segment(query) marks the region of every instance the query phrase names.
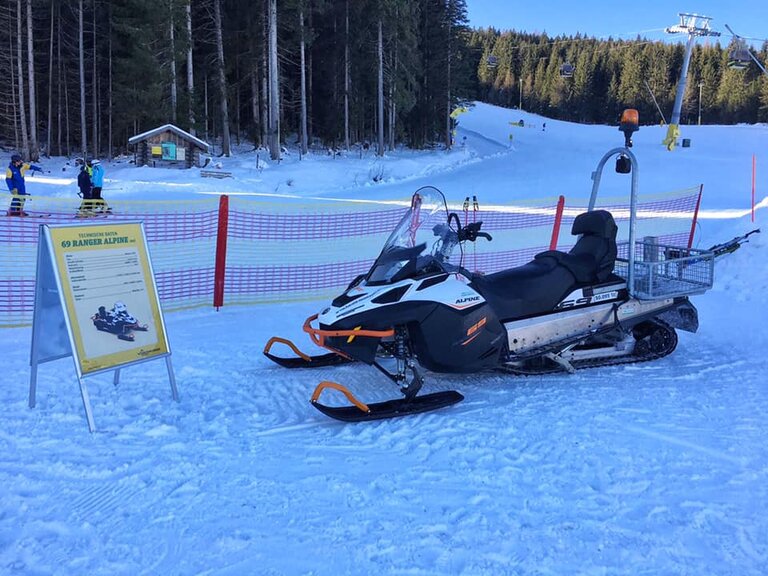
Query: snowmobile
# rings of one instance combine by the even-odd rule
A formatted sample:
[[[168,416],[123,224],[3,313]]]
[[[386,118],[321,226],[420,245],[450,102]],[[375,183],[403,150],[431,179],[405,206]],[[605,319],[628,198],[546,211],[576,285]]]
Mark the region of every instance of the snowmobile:
[[[116,302],[111,310],[107,311],[105,306],[100,306],[97,313],[92,316],[91,318],[97,330],[111,333],[116,335],[118,339],[132,342],[136,339],[132,331],[147,331],[149,327],[145,324],[140,324],[137,319],[129,313],[124,303],[120,302]]]
[[[344,291],[319,313],[308,318],[302,327],[314,343],[330,352],[315,356],[304,354],[291,341],[273,337],[264,348],[265,356],[287,368],[328,366],[354,361],[374,366],[399,387],[402,398],[367,404],[357,399],[346,387],[334,382],[320,382],[311,398],[313,406],[328,416],[343,421],[366,421],[422,412],[448,406],[464,399],[458,391],[443,391],[421,395],[425,370],[438,373],[470,373],[493,370],[525,375],[575,371],[582,368],[656,360],[673,352],[678,342],[676,329],[696,332],[699,315],[687,295],[703,292],[712,285],[714,255],[710,252],[643,244],[635,241],[636,173],[634,169],[628,246],[621,249],[626,257],[619,258],[617,227],[611,212],[595,209],[599,177],[606,160],[618,153],[617,171],[637,166],[635,158],[627,146],[609,151],[593,175],[594,184],[588,210],[574,218],[571,233],[579,238],[569,252],[552,250],[541,253],[525,265],[485,275],[468,271],[462,261],[465,243],[493,240],[478,221],[462,226],[458,214],[449,212],[443,193],[431,186],[419,189],[369,271],[355,278]],[[330,406],[318,402],[322,392],[329,388],[342,392],[352,405]],[[275,342],[289,346],[298,356],[286,359],[270,351]]]

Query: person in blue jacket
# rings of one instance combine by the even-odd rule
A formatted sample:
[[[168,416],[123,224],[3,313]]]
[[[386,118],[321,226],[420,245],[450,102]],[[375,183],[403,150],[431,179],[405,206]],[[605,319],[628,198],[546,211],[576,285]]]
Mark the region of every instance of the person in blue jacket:
[[[111,209],[107,205],[101,194],[104,177],[104,169],[101,163],[98,159],[93,159],[90,164],[92,169],[91,176],[92,188],[91,192],[92,204],[95,210],[102,212],[111,212]]]
[[[7,213],[10,216],[25,216],[29,215],[23,209],[26,199],[22,197],[28,195],[25,186],[25,175],[28,170],[42,172],[42,168],[35,165],[23,162],[21,156],[17,154],[13,154],[6,172],[6,184],[13,197],[10,207]]]

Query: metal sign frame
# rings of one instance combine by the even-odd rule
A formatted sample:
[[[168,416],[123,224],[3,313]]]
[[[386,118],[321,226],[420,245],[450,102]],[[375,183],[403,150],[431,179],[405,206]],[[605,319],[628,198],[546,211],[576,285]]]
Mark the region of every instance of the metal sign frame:
[[[73,359],[89,430],[93,433],[96,429],[84,377],[114,371],[114,384],[118,385],[120,369],[159,358],[165,358],[173,400],[178,401],[178,393],[171,362],[171,354],[142,221],[123,221],[115,223],[84,223],[58,225],[42,224],[39,229],[36,281],[30,363],[31,368],[29,398],[30,409],[36,405],[37,371],[40,364],[69,356]],[[141,325],[135,322],[127,327],[115,320],[117,308],[126,309],[123,299],[134,305],[150,323]],[[106,312],[106,303],[115,298],[120,299],[110,312]],[[94,315],[96,304],[101,304]]]

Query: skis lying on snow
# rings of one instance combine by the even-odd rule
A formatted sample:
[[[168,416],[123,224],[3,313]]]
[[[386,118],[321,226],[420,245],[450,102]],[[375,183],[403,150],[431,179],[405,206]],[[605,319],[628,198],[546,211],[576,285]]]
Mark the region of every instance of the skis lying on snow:
[[[106,218],[113,215],[113,213],[110,209],[105,211],[98,211],[94,212],[82,211],[83,212],[78,211],[74,217],[77,219],[102,218]]]
[[[13,213],[6,211],[5,216],[9,217],[20,218],[50,218],[52,214],[48,213],[43,213],[39,214],[37,213],[33,214],[29,213],[25,213],[21,214],[17,213]]]
[[[348,422],[358,422],[385,419],[426,412],[456,404],[465,398],[458,391],[443,391],[415,397],[390,400],[381,402],[366,404],[360,401],[352,395],[350,391],[343,386],[334,382],[323,381],[316,388],[311,399],[312,405],[324,414],[337,420]],[[342,392],[353,405],[333,407],[322,404],[318,401],[320,394],[328,387]]]
[[[314,368],[332,366],[353,362],[353,360],[332,352],[324,354],[313,356],[308,355],[302,352],[289,340],[277,337],[272,337],[266,344],[263,352],[265,356],[282,367],[289,368]],[[284,344],[290,347],[298,357],[286,358],[274,355],[269,351],[275,342]]]

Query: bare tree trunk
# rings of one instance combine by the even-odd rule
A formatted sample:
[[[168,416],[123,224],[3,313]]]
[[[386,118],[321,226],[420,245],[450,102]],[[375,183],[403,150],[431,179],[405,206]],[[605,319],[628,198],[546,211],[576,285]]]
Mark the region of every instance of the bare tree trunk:
[[[391,151],[395,149],[395,137],[396,115],[396,85],[395,78],[397,77],[398,55],[398,51],[397,37],[396,39],[392,57],[393,65],[390,76],[389,93],[388,128],[388,146]]]
[[[277,9],[276,0],[268,0],[269,12],[268,16],[269,36],[269,90],[270,94],[269,107],[269,142],[270,156],[272,160],[280,160],[281,156],[280,143],[280,130],[279,115],[280,111],[277,46]]]
[[[223,42],[222,31],[221,6],[221,0],[214,0],[214,19],[217,50],[218,84],[220,99],[222,130],[222,154],[229,157],[231,153],[231,143],[228,105]]]
[[[17,77],[19,100],[19,122],[21,130],[22,144],[23,154],[29,155],[29,140],[27,128],[27,117],[26,110],[23,74],[22,25],[23,16],[21,0],[17,0],[17,47]]]
[[[301,42],[300,45],[300,80],[301,102],[301,110],[300,145],[302,154],[307,154],[308,149],[307,142],[307,103],[306,80],[305,45],[304,14],[302,5],[299,9],[299,18]]]
[[[169,26],[171,53],[170,69],[171,73],[171,114],[172,122],[175,126],[177,122],[177,77],[176,60],[175,37],[174,29],[175,25],[173,10],[173,2],[171,0],[170,4],[171,12],[169,22]]]
[[[18,91],[16,83],[16,76],[11,58],[10,57],[9,68],[10,74],[11,92],[13,116],[14,132],[15,148],[20,151],[22,150],[20,143],[19,116],[14,111],[18,109],[17,102]],[[9,20],[9,33],[8,37],[9,43],[9,54],[13,56],[14,50],[14,35],[12,31],[12,16]]]
[[[254,58],[252,65],[251,76],[251,111],[253,123],[256,128],[253,134],[255,147],[259,147],[262,144],[259,140],[259,126],[260,122],[259,113],[259,90],[258,75],[259,73],[258,66]]]
[[[262,39],[262,43],[260,77],[260,114],[261,136],[261,145],[265,147],[269,147],[269,137],[268,82],[268,54],[269,50],[268,43],[268,19],[263,12]]]
[[[378,76],[377,99],[377,156],[384,156],[384,84],[383,61],[383,23],[380,15],[378,22]]]
[[[345,150],[349,151],[350,147],[349,120],[349,102],[350,80],[350,68],[349,45],[350,40],[349,31],[349,0],[346,0],[345,9],[345,51],[344,74],[344,138]]]
[[[78,42],[79,57],[80,93],[80,112],[81,134],[81,143],[82,157],[87,158],[88,151],[87,138],[86,113],[85,78],[84,47],[83,0],[79,0],[78,31],[79,44]]]
[[[193,45],[192,30],[191,7],[191,0],[188,0],[186,6],[186,19],[188,39],[187,60],[187,81],[188,103],[188,119],[190,131],[192,135],[196,134],[194,104],[194,84],[193,61]]]
[[[46,147],[46,154],[50,158],[52,150],[52,133],[53,111],[53,88],[54,66],[53,67],[54,42],[55,3],[51,2],[49,49],[48,100],[48,113],[47,124]]]
[[[39,160],[39,146],[37,136],[37,118],[36,91],[34,69],[34,41],[32,11],[32,0],[27,0],[27,51],[28,55],[27,62],[30,107],[29,111],[30,129],[29,133],[30,141],[30,149],[29,158],[34,161]]]
[[[208,87],[208,78],[206,73],[204,80],[204,107],[205,129],[205,139],[207,142],[210,138],[209,133],[209,110]]]
[[[62,73],[61,44],[61,32],[62,28],[61,21],[61,17],[57,21],[57,154],[61,155],[63,150],[62,143],[62,138],[63,134],[62,127],[62,96],[64,79]]]
[[[446,114],[445,118],[446,124],[445,143],[447,149],[450,149],[452,145],[451,122],[452,103],[451,102],[451,75],[452,53],[452,47],[451,36],[452,32],[451,27],[452,20],[451,13],[451,0],[446,0],[448,10],[447,27],[448,34],[447,43],[447,91]]]
[[[98,97],[100,84],[97,72],[97,57],[98,53],[97,48],[96,23],[96,4],[94,1],[93,8],[93,28],[92,32],[93,38],[93,51],[92,74],[92,146],[94,158],[98,156],[100,148],[99,135],[99,122],[98,105],[99,99]]]
[[[113,67],[113,43],[111,9],[112,5],[110,4],[109,46],[108,63],[108,72],[109,76],[108,81],[108,159],[112,161],[113,155]]]
[[[235,72],[236,76],[235,83],[236,88],[234,96],[235,98],[235,140],[238,147],[241,143],[240,139],[241,133],[241,92],[240,88],[241,84],[241,78],[240,74],[241,68],[239,61],[239,56],[236,56],[235,63]]]
[[[310,43],[307,58],[307,65],[306,67],[308,76],[307,79],[307,105],[308,127],[307,125],[308,140],[311,144],[314,140],[313,113],[313,78],[312,43]],[[313,19],[312,0],[308,0],[308,19],[309,37],[314,39],[313,30]]]
[[[389,136],[389,146],[390,150],[395,150],[396,130],[397,108],[396,100],[397,98],[397,81],[399,62],[399,34],[396,30],[394,37],[391,60],[392,62],[392,67],[390,71],[389,102],[389,124],[388,128]],[[397,22],[399,19],[399,8],[396,6],[395,18]]]
[[[70,109],[69,101],[68,78],[67,69],[63,67],[62,81],[64,98],[65,133],[66,155],[70,158],[72,154],[72,139],[71,132]],[[61,52],[59,49],[59,59],[61,63]]]

